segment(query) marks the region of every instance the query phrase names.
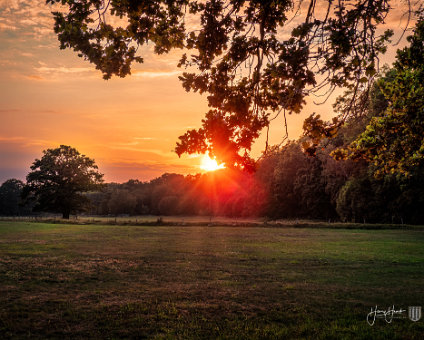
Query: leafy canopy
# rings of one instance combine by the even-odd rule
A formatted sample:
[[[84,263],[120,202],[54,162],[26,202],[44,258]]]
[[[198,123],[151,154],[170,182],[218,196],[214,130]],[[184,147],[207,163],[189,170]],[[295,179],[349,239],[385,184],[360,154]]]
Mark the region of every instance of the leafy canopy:
[[[166,53],[176,48],[184,50],[178,66],[187,70],[179,77],[185,90],[206,93],[210,108],[202,122],[201,128],[189,131],[180,137],[175,150],[178,155],[185,153],[207,153],[230,166],[250,168],[255,164],[248,154],[253,142],[276,114],[299,113],[305,103],[305,97],[312,93],[324,95],[339,86],[348,87],[354,91],[376,73],[378,54],[384,52],[392,32],[377,33],[377,28],[384,20],[390,9],[391,0],[346,0],[342,1],[324,0],[290,0],[270,1],[212,0],[208,1],[170,0],[145,1],[129,0],[47,0],[48,4],[60,3],[65,6],[63,11],[54,12],[56,32],[62,49],[70,48],[92,63],[102,72],[105,79],[109,79],[113,75],[124,77],[130,74],[133,62],[143,63],[143,58],[138,51],[139,47],[151,42],[157,55]]]
[[[69,218],[70,213],[82,210],[88,201],[82,193],[92,190],[96,190],[100,188],[103,181],[103,175],[97,171],[98,168],[93,159],[80,154],[76,149],[69,146],[62,145],[58,148],[45,150],[41,159],[36,159],[31,166],[31,171],[27,176],[27,184],[24,190],[24,196],[33,198],[36,202],[35,210],[57,212],[62,213],[64,218]]]
[[[370,163],[376,176],[380,176],[388,174],[396,174],[402,177],[411,175],[415,172],[424,168],[424,16],[418,22],[414,30],[414,34],[407,38],[411,45],[398,51],[396,61],[391,69],[380,79],[376,83],[379,92],[384,96],[385,102],[381,112],[375,112],[364,132],[357,137],[348,147],[335,153],[336,157],[341,158],[364,159]],[[374,93],[374,101],[382,102]]]

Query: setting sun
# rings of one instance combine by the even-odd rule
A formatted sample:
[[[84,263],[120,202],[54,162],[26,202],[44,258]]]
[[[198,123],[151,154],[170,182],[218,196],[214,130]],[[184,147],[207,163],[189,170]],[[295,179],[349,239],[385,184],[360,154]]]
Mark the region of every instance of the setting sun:
[[[209,155],[204,154],[201,163],[200,168],[206,171],[214,171],[220,169],[225,168],[225,167],[224,163],[218,164],[216,160],[215,159],[211,159],[209,156]]]

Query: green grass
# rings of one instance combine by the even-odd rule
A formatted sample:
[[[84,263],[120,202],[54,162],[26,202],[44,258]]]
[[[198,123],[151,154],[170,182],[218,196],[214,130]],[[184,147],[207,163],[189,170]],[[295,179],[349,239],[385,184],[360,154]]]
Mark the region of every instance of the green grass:
[[[366,322],[366,315],[375,304],[382,308],[424,305],[424,232],[419,230],[372,230],[309,228],[221,227],[195,227],[75,225],[0,221],[0,338],[181,338],[271,339],[280,338],[330,339],[388,339],[421,339],[424,332],[424,319],[415,323],[407,319],[396,319],[390,325],[379,319],[372,328]]]
[[[226,226],[249,227],[269,227],[286,228],[292,227],[299,228],[364,229],[370,230],[397,229],[424,231],[424,225],[419,225],[376,223],[359,223],[334,221],[328,222],[317,220],[287,219],[270,220],[261,216],[257,218],[251,217],[242,218],[218,216],[162,216],[155,215],[127,216],[71,216],[69,220],[62,219],[61,215],[47,214],[39,216],[0,217],[0,222],[31,222],[61,224],[86,225],[100,225],[104,226],[109,225],[150,226]]]

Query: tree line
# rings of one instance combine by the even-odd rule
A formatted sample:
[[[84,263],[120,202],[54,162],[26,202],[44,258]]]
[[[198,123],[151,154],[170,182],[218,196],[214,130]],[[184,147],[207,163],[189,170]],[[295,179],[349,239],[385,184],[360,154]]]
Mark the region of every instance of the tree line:
[[[316,116],[305,121],[305,136],[280,147],[273,147],[258,161],[254,172],[248,172],[235,168],[228,168],[197,175],[166,174],[147,182],[132,179],[125,183],[102,183],[102,175],[98,173],[94,161],[80,154],[73,148],[66,146],[44,152],[44,156],[33,163],[26,183],[16,179],[7,180],[0,187],[0,215],[27,215],[37,211],[61,212],[66,219],[72,213],[82,212],[97,215],[214,215],[237,217],[299,218],[349,221],[363,223],[424,223],[424,168],[422,163],[409,163],[408,171],[384,170],[377,158],[358,157],[358,144],[369,135],[369,127],[388,118],[386,111],[391,105],[381,90],[385,82],[392,83],[397,70],[391,68],[376,83],[371,92],[361,94],[367,98],[360,114],[350,117],[334,137],[320,139],[314,147],[313,156],[307,152],[311,142],[311,119],[320,119]],[[348,94],[338,99],[335,107],[340,111],[351,99]],[[416,127],[410,124],[406,128],[418,128],[423,122],[416,120]],[[398,142],[407,143],[399,131]],[[380,149],[381,158],[386,156]]]
[[[302,138],[271,150],[260,160],[254,173],[229,168],[203,174],[192,175],[166,174],[147,182],[132,180],[122,184],[114,183],[102,184],[95,190],[88,191],[78,196],[78,205],[71,206],[70,213],[82,212],[95,215],[202,215],[206,216],[215,215],[237,217],[299,218],[350,221],[362,223],[382,222],[387,223],[424,223],[424,212],[422,208],[424,201],[424,178],[422,170],[409,177],[400,177],[394,174],[388,174],[380,178],[374,177],[371,163],[351,159],[335,160],[331,153],[351,144],[364,129],[371,116],[362,116],[349,122],[339,133],[337,137],[322,141],[314,157],[307,155],[302,145],[306,138]],[[0,188],[0,215],[26,215],[38,210],[44,211],[63,212],[60,206],[50,205],[32,200],[24,199],[27,184],[13,178],[3,183]]]

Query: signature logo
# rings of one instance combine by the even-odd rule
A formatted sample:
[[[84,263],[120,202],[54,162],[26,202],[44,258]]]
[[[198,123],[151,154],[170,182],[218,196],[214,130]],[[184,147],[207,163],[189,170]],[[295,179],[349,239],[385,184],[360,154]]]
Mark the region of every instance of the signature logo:
[[[408,309],[408,316],[410,320],[416,322],[420,320],[421,318],[421,306],[409,306]]]
[[[386,310],[381,309],[383,310],[378,309],[377,305],[376,305],[374,310],[371,306],[371,311],[367,315],[367,319],[366,317],[367,323],[371,326],[375,325],[374,324],[376,319],[383,319],[387,322],[385,323],[390,323],[392,322],[394,318],[405,318],[400,315],[407,311],[401,308],[397,310],[396,310],[394,305],[390,307]]]

